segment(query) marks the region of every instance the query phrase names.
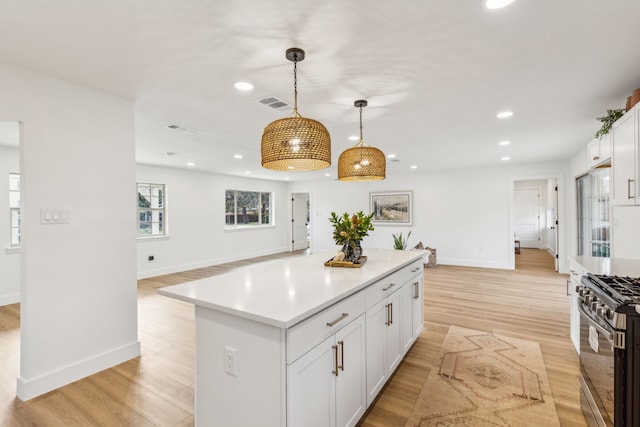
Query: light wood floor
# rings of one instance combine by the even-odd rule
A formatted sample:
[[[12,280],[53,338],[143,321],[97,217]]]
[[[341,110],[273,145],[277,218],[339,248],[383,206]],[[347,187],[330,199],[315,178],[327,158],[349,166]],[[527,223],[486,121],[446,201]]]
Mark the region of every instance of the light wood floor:
[[[69,385],[27,402],[14,398],[19,359],[19,304],[0,307],[0,426],[122,426],[192,426],[193,422],[195,336],[192,305],[157,295],[155,291],[161,287],[222,273],[236,267],[289,254],[246,261],[142,280],[138,284],[140,338],[143,350],[142,356]],[[558,415],[563,426],[586,426],[579,407],[578,381],[579,363],[568,336],[568,301],[566,295],[566,276],[555,273],[549,266],[553,261],[546,251],[524,249],[517,257],[516,271],[441,266],[425,270],[425,330],[382,393],[361,422],[361,426],[404,426],[423,383],[439,354],[439,348],[451,324],[540,342]]]

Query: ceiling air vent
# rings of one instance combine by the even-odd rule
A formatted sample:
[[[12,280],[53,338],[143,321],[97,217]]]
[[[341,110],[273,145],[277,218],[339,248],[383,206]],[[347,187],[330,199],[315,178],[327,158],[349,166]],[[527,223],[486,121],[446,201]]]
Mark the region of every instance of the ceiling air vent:
[[[276,110],[287,110],[292,109],[292,106],[286,102],[275,97],[269,97],[261,99],[257,100],[261,104]]]
[[[169,129],[184,132],[193,135],[197,134],[197,130],[182,125],[174,124],[171,124],[167,125],[168,130]]]

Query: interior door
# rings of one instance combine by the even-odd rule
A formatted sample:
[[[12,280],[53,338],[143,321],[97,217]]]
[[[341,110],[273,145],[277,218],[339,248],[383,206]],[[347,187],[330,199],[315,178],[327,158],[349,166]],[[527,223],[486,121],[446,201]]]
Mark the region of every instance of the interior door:
[[[292,196],[292,251],[307,249],[309,246],[308,227],[309,223],[309,193],[294,193]]]
[[[515,228],[516,236],[520,241],[520,246],[526,248],[540,248],[541,239],[540,238],[540,193],[539,189],[516,189],[514,192],[515,220],[516,218]]]
[[[559,271],[559,218],[558,211],[559,207],[558,196],[558,181],[556,178],[555,182],[553,200],[554,207],[553,212],[553,217],[551,226],[553,230],[554,248],[554,265],[555,271]]]

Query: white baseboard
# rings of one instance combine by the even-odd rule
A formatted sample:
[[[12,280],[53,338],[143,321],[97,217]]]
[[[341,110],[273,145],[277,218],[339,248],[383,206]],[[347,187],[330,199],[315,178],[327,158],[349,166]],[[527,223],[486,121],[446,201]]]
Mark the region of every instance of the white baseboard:
[[[18,303],[20,302],[20,294],[18,293],[14,293],[16,294],[0,295],[0,306],[8,305]]]
[[[214,259],[198,261],[198,262],[184,264],[164,267],[152,270],[138,271],[137,276],[138,280],[162,275],[176,273],[194,269],[207,267],[211,266],[263,256],[276,254],[289,251],[289,247],[285,247],[281,248],[262,251],[247,252],[229,257],[225,257]]]
[[[507,262],[483,261],[476,260],[472,260],[439,258],[437,261],[438,264],[458,266],[471,267],[487,268],[502,269],[506,269],[511,270],[514,268]]]
[[[141,352],[140,341],[135,342],[85,360],[80,361],[76,363],[34,378],[28,378],[18,377],[17,384],[17,397],[24,401],[31,399],[58,388],[78,380],[136,357],[140,356]]]

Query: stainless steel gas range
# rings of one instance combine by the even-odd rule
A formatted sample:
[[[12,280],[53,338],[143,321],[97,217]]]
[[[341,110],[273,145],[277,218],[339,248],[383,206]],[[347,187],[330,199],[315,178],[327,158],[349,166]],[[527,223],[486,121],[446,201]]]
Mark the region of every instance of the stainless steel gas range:
[[[580,351],[581,373],[580,383],[582,402],[582,408],[589,426],[606,427],[640,427],[640,280],[626,277],[593,275],[589,274],[582,277],[581,284],[577,287],[580,316]]]

